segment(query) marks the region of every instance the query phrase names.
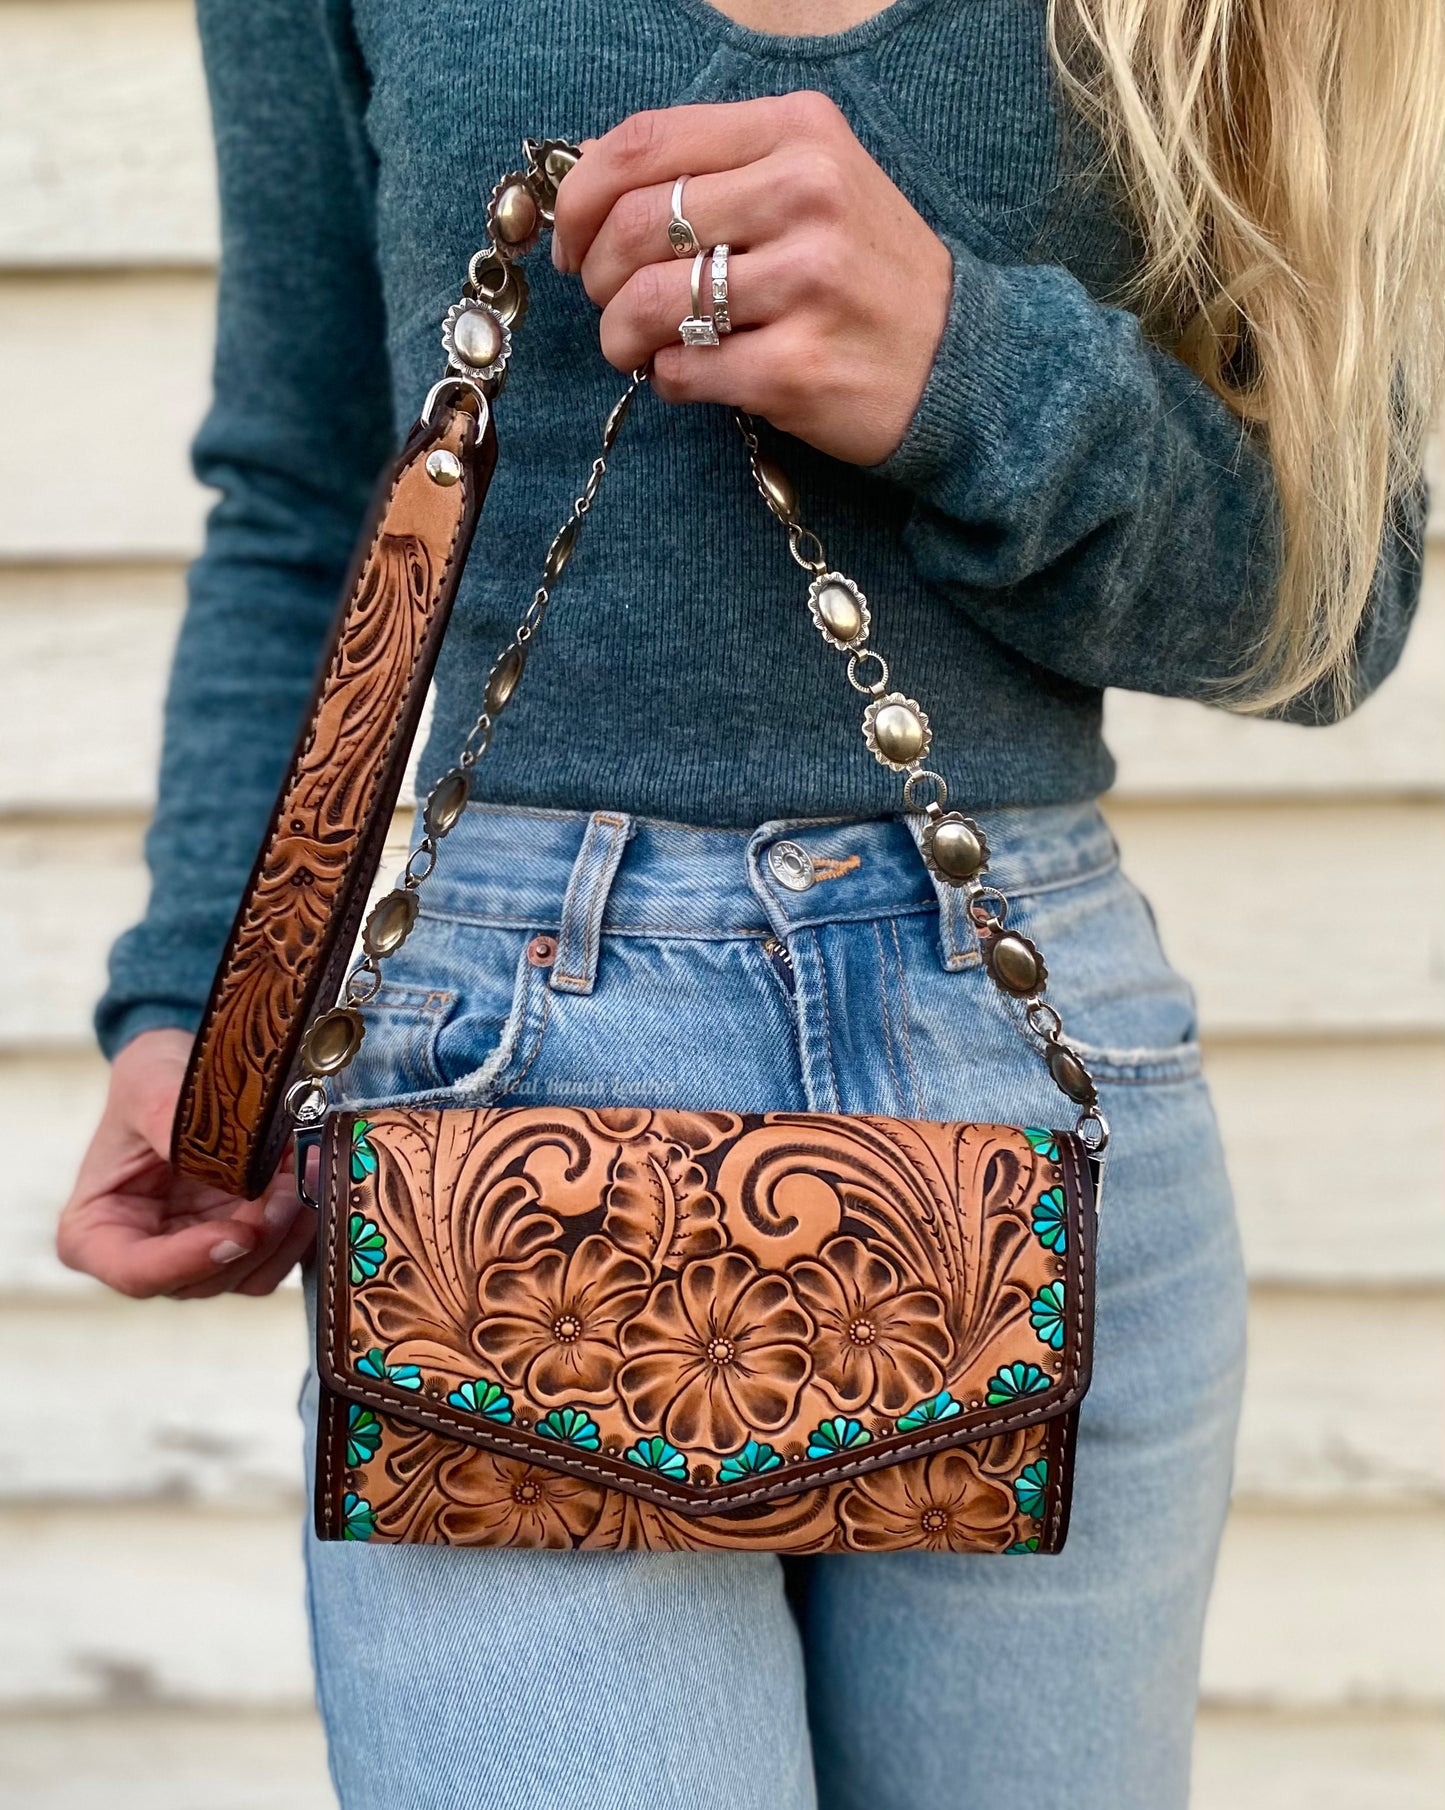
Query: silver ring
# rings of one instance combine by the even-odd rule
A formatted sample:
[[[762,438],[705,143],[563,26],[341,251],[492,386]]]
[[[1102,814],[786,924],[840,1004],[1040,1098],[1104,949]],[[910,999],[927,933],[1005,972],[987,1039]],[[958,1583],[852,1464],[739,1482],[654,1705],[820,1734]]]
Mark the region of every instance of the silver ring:
[[[683,345],[691,347],[717,347],[720,343],[718,330],[712,317],[702,313],[702,275],[707,252],[699,249],[693,260],[690,282],[691,314],[679,324],[679,335]]]
[[[679,175],[672,189],[668,235],[670,246],[677,257],[695,256],[702,250],[692,226],[683,214],[683,190],[688,177]]]
[[[716,332],[720,335],[725,335],[733,331],[729,316],[728,269],[729,246],[724,243],[713,248],[711,260],[711,285],[712,317]]]

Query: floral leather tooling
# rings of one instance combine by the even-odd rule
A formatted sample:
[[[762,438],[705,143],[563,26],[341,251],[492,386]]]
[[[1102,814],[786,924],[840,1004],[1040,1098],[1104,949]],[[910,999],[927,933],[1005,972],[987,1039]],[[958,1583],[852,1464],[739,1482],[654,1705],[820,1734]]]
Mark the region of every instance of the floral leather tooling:
[[[334,1114],[326,1131],[320,1346],[324,1395],[317,1483],[317,1527],[324,1538],[615,1549],[1056,1551],[1065,1537],[1077,1406],[1088,1384],[1094,1188],[1083,1149],[1071,1133],[845,1116],[528,1107]]]

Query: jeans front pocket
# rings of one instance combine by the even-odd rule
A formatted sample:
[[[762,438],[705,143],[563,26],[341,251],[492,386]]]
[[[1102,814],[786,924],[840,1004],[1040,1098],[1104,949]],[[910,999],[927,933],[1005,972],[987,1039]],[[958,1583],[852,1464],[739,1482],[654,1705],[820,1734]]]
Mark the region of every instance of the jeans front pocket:
[[[1008,922],[1038,943],[1048,967],[1047,1000],[1064,1019],[1064,1039],[1079,1051],[1096,1080],[1129,1083],[1186,1081],[1200,1074],[1197,1009],[1192,987],[1168,962],[1147,900],[1121,870],[1116,868],[1055,889],[1015,895]]]
[[[341,1091],[347,1105],[372,1104],[427,1094],[445,1084],[437,1060],[437,1044],[442,1026],[457,1007],[457,994],[449,988],[384,979],[375,998],[362,1009],[365,1029],[361,1050],[341,1080]]]
[[[548,969],[533,960],[535,940],[528,932],[463,924],[424,916],[405,949],[392,959],[376,999],[363,1009],[366,1031],[361,1052],[343,1082],[343,1098],[350,1107],[395,1104],[478,1106],[496,1100],[522,1079],[536,1057],[548,1016]]]

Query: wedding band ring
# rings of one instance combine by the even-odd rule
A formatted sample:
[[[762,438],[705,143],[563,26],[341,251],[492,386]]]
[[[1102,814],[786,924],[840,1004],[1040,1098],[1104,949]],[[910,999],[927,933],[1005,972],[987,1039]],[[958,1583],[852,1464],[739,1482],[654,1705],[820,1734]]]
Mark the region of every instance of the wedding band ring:
[[[702,312],[702,287],[704,266],[709,254],[700,248],[694,256],[690,280],[691,313],[679,325],[679,334],[683,344],[692,347],[718,346],[720,342],[718,328],[713,318]]]
[[[711,281],[712,319],[717,335],[726,335],[732,331],[729,314],[728,267],[729,247],[725,242],[713,248],[711,259]]]
[[[679,175],[673,186],[670,207],[671,216],[668,227],[668,240],[676,257],[697,256],[702,250],[691,225],[683,213],[683,190],[688,177]]]

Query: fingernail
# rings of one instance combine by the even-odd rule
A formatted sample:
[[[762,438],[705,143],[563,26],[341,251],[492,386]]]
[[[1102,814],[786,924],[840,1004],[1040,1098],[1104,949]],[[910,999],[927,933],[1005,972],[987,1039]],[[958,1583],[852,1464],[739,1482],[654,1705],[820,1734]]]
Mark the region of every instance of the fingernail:
[[[276,1229],[288,1224],[293,1217],[299,1204],[295,1196],[284,1192],[272,1196],[265,1204],[263,1211],[263,1220],[268,1227]]]
[[[566,267],[562,251],[560,238],[554,230],[551,241],[551,258],[554,268],[559,272],[564,272]]]
[[[219,1243],[211,1249],[209,1256],[213,1264],[226,1265],[247,1254],[247,1246],[228,1240]]]

